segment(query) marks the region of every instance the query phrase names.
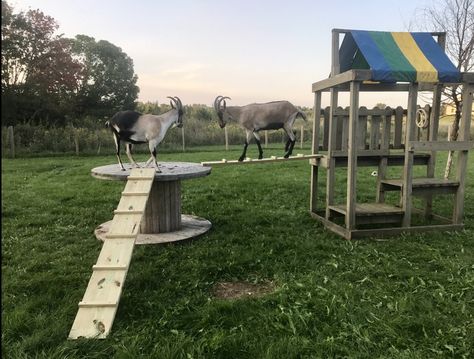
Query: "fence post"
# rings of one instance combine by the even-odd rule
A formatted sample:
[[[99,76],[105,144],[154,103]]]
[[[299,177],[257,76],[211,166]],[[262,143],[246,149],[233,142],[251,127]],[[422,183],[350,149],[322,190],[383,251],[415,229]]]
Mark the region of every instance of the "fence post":
[[[269,147],[268,146],[268,130],[265,130],[265,148]]]
[[[79,135],[77,130],[75,128],[74,130],[74,138],[75,148],[76,156],[79,156]]]
[[[301,150],[303,148],[304,136],[304,127],[305,126],[301,125],[301,142],[300,146]]]
[[[227,152],[229,150],[228,137],[228,132],[227,127],[228,126],[224,127],[225,141],[225,148]]]
[[[11,158],[15,158],[15,146],[14,135],[13,126],[9,126],[8,129],[8,138],[10,145],[10,154]]]
[[[185,136],[184,127],[185,126],[181,127],[182,139],[182,151],[185,152]]]

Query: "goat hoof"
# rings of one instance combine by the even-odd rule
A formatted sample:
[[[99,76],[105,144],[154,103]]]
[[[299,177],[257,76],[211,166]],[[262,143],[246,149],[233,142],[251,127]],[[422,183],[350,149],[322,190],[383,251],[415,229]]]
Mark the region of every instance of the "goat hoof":
[[[239,162],[243,162],[244,158],[242,157],[238,159]]]

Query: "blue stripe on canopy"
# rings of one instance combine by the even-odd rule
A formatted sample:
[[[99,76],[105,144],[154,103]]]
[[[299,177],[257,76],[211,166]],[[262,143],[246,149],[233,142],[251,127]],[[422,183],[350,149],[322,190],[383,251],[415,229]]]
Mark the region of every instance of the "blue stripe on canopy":
[[[351,33],[360,50],[361,50],[366,60],[369,64],[372,71],[374,80],[385,82],[396,82],[396,79],[393,75],[393,71],[375,42],[371,36],[369,31],[352,31]]]
[[[431,34],[427,33],[411,33],[412,36],[420,49],[431,63],[435,67],[438,72],[438,78],[440,82],[459,82],[461,78],[460,71],[456,68],[443,51],[441,47],[436,43]]]

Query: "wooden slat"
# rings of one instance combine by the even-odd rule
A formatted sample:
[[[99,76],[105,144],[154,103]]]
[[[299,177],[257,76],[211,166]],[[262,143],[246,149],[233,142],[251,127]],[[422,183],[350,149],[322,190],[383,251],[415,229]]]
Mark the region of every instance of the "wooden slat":
[[[474,148],[474,142],[469,140],[463,141],[457,140],[459,141],[410,141],[408,144],[409,151],[468,151]]]
[[[391,123],[392,111],[389,106],[383,110],[385,110],[385,115],[382,116],[382,133],[380,146],[381,150],[388,150],[390,145]],[[387,169],[388,161],[387,156],[382,156],[378,165],[377,184],[376,198],[376,202],[381,203],[385,201],[384,193],[382,189],[381,180],[385,178]]]
[[[393,148],[396,149],[401,149],[402,147],[402,141],[403,119],[403,113],[404,111],[402,107],[398,106],[395,110],[394,127],[394,137]]]

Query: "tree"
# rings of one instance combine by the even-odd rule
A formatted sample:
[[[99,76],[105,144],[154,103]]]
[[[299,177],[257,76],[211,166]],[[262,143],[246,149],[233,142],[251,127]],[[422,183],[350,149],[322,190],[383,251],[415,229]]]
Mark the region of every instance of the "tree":
[[[68,100],[77,88],[78,82],[81,76],[82,66],[72,58],[70,42],[55,33],[58,27],[54,19],[38,10],[30,10],[26,12],[14,13],[12,7],[2,0],[2,101],[2,124],[13,124],[20,119],[31,121],[40,118],[49,119],[51,115],[56,119],[64,119],[68,107]]]
[[[446,39],[445,50],[447,54],[460,71],[465,72],[473,71],[474,65],[474,0],[439,0],[432,3],[432,5],[423,9],[417,11],[415,15],[416,20],[415,25],[422,30],[446,32]],[[451,136],[450,140],[453,141],[457,139],[462,106],[462,100],[461,89],[457,86],[452,86],[445,89],[443,93],[444,102],[448,102],[452,104],[456,107],[455,115],[452,126]],[[452,152],[450,152],[448,159],[445,176],[449,176],[452,160]]]
[[[94,38],[84,35],[77,35],[75,39],[71,39],[75,58],[81,63],[84,69],[84,75],[81,80],[77,93],[75,105],[77,115],[108,116],[120,110],[131,110],[136,108],[136,101],[139,89],[136,85],[137,80],[137,76],[134,72],[133,63],[132,59],[118,47],[105,40],[101,40],[96,42]]]

